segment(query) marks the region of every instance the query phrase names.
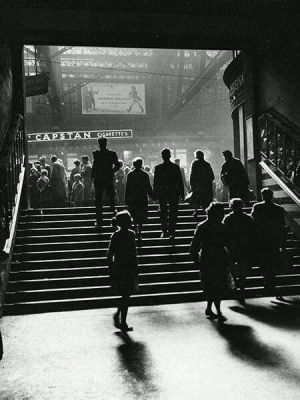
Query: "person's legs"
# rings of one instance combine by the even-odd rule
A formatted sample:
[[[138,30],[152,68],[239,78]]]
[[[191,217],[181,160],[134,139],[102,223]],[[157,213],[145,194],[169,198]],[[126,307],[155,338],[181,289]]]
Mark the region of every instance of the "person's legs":
[[[159,199],[159,210],[160,220],[162,228],[162,233],[164,237],[167,235],[168,226],[167,221],[168,210],[167,207],[167,201],[164,199]]]
[[[205,315],[211,318],[216,318],[217,316],[212,310],[212,306],[213,302],[212,299],[209,298],[207,301],[207,306],[205,311]]]
[[[245,291],[247,272],[249,267],[249,263],[246,261],[240,261],[238,265],[238,273],[239,293],[239,301],[243,306],[245,303]]]
[[[114,214],[115,212],[115,188],[113,184],[113,182],[108,182],[106,186],[106,191],[109,198],[110,208],[110,209]]]
[[[121,311],[121,323],[120,328],[125,331],[132,330],[132,328],[129,328],[126,321],[127,319],[128,309],[129,307],[130,295],[124,295],[122,296]]]
[[[170,236],[175,237],[176,227],[177,218],[178,212],[178,197],[177,197],[173,199],[170,199],[169,206],[169,232]]]
[[[104,187],[101,185],[95,183],[95,199],[96,217],[96,224],[100,226],[102,225],[102,219],[103,221],[102,212],[102,203]]]
[[[216,308],[218,317],[218,321],[222,323],[223,322],[224,322],[228,319],[224,316],[223,315],[221,311],[221,300],[219,299],[214,299],[214,303]]]
[[[116,313],[113,315],[114,325],[116,328],[120,328],[120,317],[122,305],[122,298],[120,298],[118,307]]]

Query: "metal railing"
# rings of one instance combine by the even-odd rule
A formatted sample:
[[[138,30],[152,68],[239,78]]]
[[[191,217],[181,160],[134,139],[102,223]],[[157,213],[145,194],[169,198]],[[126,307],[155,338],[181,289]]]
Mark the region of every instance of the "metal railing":
[[[23,189],[18,187],[20,180],[21,173],[24,168],[25,160],[26,142],[23,117],[21,115],[17,115],[13,120],[7,133],[0,154],[0,218],[1,220],[0,241],[2,245],[0,249],[2,251],[4,242],[10,235],[10,227],[15,211],[16,199],[17,191]]]
[[[288,121],[274,110],[270,110],[259,117],[260,139],[260,149],[262,158],[267,160],[274,166],[293,184],[300,188],[300,129]]]

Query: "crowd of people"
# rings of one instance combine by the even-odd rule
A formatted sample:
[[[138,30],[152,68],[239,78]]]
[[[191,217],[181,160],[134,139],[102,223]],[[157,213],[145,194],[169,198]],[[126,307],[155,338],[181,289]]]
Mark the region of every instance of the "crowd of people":
[[[238,299],[241,305],[246,306],[245,297],[246,278],[251,272],[252,267],[259,265],[264,279],[265,295],[275,295],[275,278],[279,268],[280,256],[285,254],[285,222],[283,208],[272,201],[273,193],[271,189],[265,187],[261,193],[263,201],[254,205],[250,216],[243,211],[244,202],[239,198],[230,199],[230,207],[232,211],[225,217],[223,204],[218,202],[211,202],[206,210],[207,218],[197,226],[190,247],[190,254],[200,272],[201,282],[207,301],[207,305],[205,313],[208,318],[217,319],[219,323],[224,323],[227,319],[221,311],[221,301],[229,296],[230,290],[238,288]],[[125,332],[133,330],[127,323],[127,318],[130,296],[138,290],[138,268],[135,233],[131,228],[133,222],[129,211],[125,210],[118,213],[115,218],[116,232],[112,235],[107,257],[113,293],[120,296],[120,301],[116,312],[113,317],[115,327]],[[214,304],[216,313],[211,309]]]
[[[76,206],[90,205],[94,197],[96,212],[96,228],[101,231],[103,224],[103,204],[105,195],[113,214],[112,223],[115,229],[111,239],[107,257],[113,291],[120,296],[120,302],[114,318],[114,325],[124,331],[132,330],[126,323],[130,297],[138,287],[138,268],[136,246],[136,237],[141,246],[143,224],[147,221],[148,201],[158,201],[162,238],[169,238],[173,244],[175,239],[179,200],[188,201],[194,208],[193,216],[197,216],[198,208],[206,209],[207,219],[197,226],[190,248],[190,254],[201,274],[201,280],[207,301],[206,315],[210,318],[217,318],[221,324],[227,319],[221,312],[221,303],[229,289],[238,285],[239,302],[245,306],[245,290],[246,278],[253,266],[258,265],[262,270],[266,294],[274,293],[275,279],[279,256],[285,250],[285,224],[283,208],[272,202],[273,193],[271,189],[265,188],[261,193],[263,201],[253,206],[251,216],[242,211],[244,206],[250,206],[249,178],[243,165],[228,149],[223,152],[224,160],[220,175],[223,184],[229,191],[231,213],[224,218],[224,204],[214,201],[214,173],[211,166],[205,159],[202,150],[196,150],[188,181],[178,159],[172,163],[170,149],[166,148],[161,151],[162,163],[155,166],[153,173],[148,166],[143,166],[143,159],[137,156],[130,166],[124,166],[114,151],[107,149],[107,138],[98,138],[99,149],[93,152],[93,164],[86,155],[74,162],[75,166],[70,175],[70,202]],[[53,206],[59,207],[66,203],[68,196],[66,174],[63,164],[56,156],[51,156],[52,167],[46,164],[44,156],[40,160],[40,170],[35,166],[30,169],[30,176],[34,176],[35,187],[41,206],[51,201]],[[126,205],[127,209],[116,214],[116,201]],[[214,304],[216,313],[211,309]]]

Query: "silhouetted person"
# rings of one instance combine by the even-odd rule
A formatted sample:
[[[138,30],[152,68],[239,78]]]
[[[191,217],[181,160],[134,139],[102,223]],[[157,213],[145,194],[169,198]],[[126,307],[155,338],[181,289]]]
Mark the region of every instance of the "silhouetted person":
[[[271,294],[275,288],[275,276],[278,266],[280,250],[285,251],[285,228],[284,209],[272,201],[273,197],[273,193],[271,189],[265,187],[261,192],[263,201],[254,205],[251,214],[257,226],[258,244],[258,253],[260,266],[264,277],[264,283],[266,292]]]
[[[233,198],[241,198],[246,206],[250,205],[249,200],[249,188],[248,190],[249,183],[249,179],[245,168],[242,163],[239,159],[233,157],[232,152],[226,149],[223,153],[224,159],[225,157],[225,162],[222,166],[221,173],[221,179],[224,185],[228,186],[230,199]]]
[[[82,156],[81,175],[83,187],[84,187],[84,191],[83,196],[84,196],[83,203],[85,205],[90,205],[91,203],[92,180],[92,166],[89,160],[89,157],[85,155],[86,156]]]
[[[195,159],[192,164],[191,168],[190,179],[190,183],[191,189],[193,193],[192,198],[191,205],[194,205],[195,210],[193,216],[197,216],[198,207],[203,207],[201,208],[206,209],[213,200],[213,188],[214,174],[212,169],[210,163],[204,160],[204,153],[200,150],[196,150],[195,154],[194,152]]]
[[[209,318],[217,318],[220,323],[227,321],[221,312],[221,301],[224,297],[228,288],[228,280],[229,256],[226,247],[226,230],[222,221],[224,217],[224,211],[222,203],[211,203],[207,210],[207,219],[197,226],[190,248],[190,253],[193,258],[196,265],[200,267],[202,284],[207,301],[207,307],[205,313]],[[217,311],[217,316],[212,310],[213,302]],[[201,248],[200,259],[199,258],[199,252]]]
[[[162,228],[162,237],[167,237],[168,233],[173,240],[175,237],[176,223],[177,219],[179,198],[184,199],[184,189],[180,169],[178,165],[170,161],[171,155],[170,149],[166,148],[162,150],[161,154],[163,162],[155,167],[154,178],[154,195],[158,199],[160,207],[160,217]],[[168,210],[168,205],[169,207],[169,213]]]
[[[42,169],[41,171],[41,175],[37,181],[37,187],[39,194],[39,206],[42,208],[49,207],[51,202],[50,179],[49,181],[48,175],[48,171],[46,169]]]
[[[37,182],[40,176],[40,175],[36,167],[32,167],[29,174],[28,181],[29,195],[30,203],[30,207],[33,208],[37,208],[39,205],[39,192],[37,186]]]
[[[66,175],[65,168],[61,161],[54,155],[51,157],[52,167],[50,182],[50,186],[51,190],[52,200],[53,207],[64,207],[66,203],[67,197]]]
[[[144,170],[148,173],[151,186],[153,187],[154,179],[154,175],[151,170],[150,166],[146,165],[148,166],[145,166]]]
[[[74,175],[74,182],[72,186],[71,194],[70,198],[72,206],[73,204],[75,207],[79,207],[83,205],[84,201],[84,188],[83,184],[81,180],[81,175],[82,174],[78,173]]]
[[[119,205],[123,205],[125,200],[125,176],[124,172],[123,167],[124,164],[122,160],[119,160],[120,165],[120,169],[115,173],[115,184],[117,195],[118,203]]]
[[[141,239],[142,231],[142,225],[147,221],[148,207],[148,196],[153,197],[153,191],[150,183],[149,176],[146,172],[142,170],[143,160],[140,158],[135,158],[133,161],[133,165],[134,169],[128,173],[127,180],[125,196],[125,201],[128,207],[128,209],[132,217],[138,239]]]
[[[45,156],[41,156],[39,159],[41,170],[44,169],[46,169],[48,173],[48,175],[47,175],[50,180],[51,173],[51,169],[50,165],[46,163],[46,158]]]
[[[254,261],[254,257],[256,250],[255,244],[256,236],[255,222],[252,217],[243,212],[243,207],[244,205],[242,200],[238,198],[235,198],[230,200],[231,213],[225,217],[224,224],[226,228],[228,248],[231,260],[235,266],[234,271],[235,271],[234,276],[236,283],[238,282],[239,290],[239,301],[243,306],[245,303],[245,287],[247,275],[250,271]]]
[[[94,159],[92,169],[92,177],[94,182],[95,190],[96,221],[96,226],[101,227],[102,225],[102,215],[103,195],[104,190],[109,197],[110,207],[112,212],[115,212],[115,198],[114,177],[114,173],[120,168],[120,164],[116,153],[113,151],[107,149],[107,139],[102,137],[98,139],[100,149],[93,152]]]
[[[180,164],[180,160],[181,159],[178,158],[174,159],[174,163],[178,165],[180,169],[183,183],[184,189],[184,196],[186,195],[189,189],[189,187],[188,183],[186,179],[186,176],[185,171],[183,167],[182,168]]]
[[[75,180],[74,179],[75,174],[81,174],[81,170],[80,165],[81,164],[79,160],[75,160],[74,163],[75,167],[71,170],[70,177],[70,179],[71,189],[73,185]]]
[[[112,288],[115,294],[121,297],[117,311],[114,315],[114,323],[115,327],[120,329],[125,332],[133,329],[129,328],[126,322],[130,298],[137,287],[138,266],[137,259],[135,239],[135,233],[130,229],[132,222],[131,216],[128,211],[122,211],[117,214],[115,218],[115,224],[120,228],[112,235],[107,256]]]

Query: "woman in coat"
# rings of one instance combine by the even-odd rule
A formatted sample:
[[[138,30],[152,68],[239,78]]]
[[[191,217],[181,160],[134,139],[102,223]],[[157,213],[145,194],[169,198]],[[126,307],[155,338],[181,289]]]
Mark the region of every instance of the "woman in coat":
[[[114,315],[114,323],[115,327],[120,329],[125,332],[134,330],[128,326],[126,321],[129,305],[130,297],[137,288],[137,279],[138,269],[135,238],[135,233],[130,229],[132,221],[130,214],[126,211],[122,211],[117,214],[115,218],[115,224],[119,229],[112,235],[107,256],[112,288],[115,294],[121,297],[117,311]]]
[[[125,201],[128,207],[129,212],[132,216],[135,229],[138,239],[141,239],[142,229],[142,225],[147,221],[148,207],[148,195],[153,198],[153,191],[150,182],[149,175],[142,169],[143,161],[141,158],[135,158],[133,161],[133,165],[134,169],[128,173],[126,185],[125,197]]]
[[[205,295],[207,299],[207,306],[205,314],[211,318],[217,318],[220,323],[227,321],[221,312],[221,301],[224,297],[228,288],[229,264],[229,256],[225,246],[226,242],[226,234],[225,227],[222,221],[224,217],[223,204],[215,202],[210,204],[207,210],[207,219],[198,225],[195,232],[194,237],[191,244],[190,253],[193,258],[196,265],[200,264],[201,278]],[[217,311],[217,316],[212,310],[213,302]],[[199,252],[201,248],[200,257],[199,259]]]

